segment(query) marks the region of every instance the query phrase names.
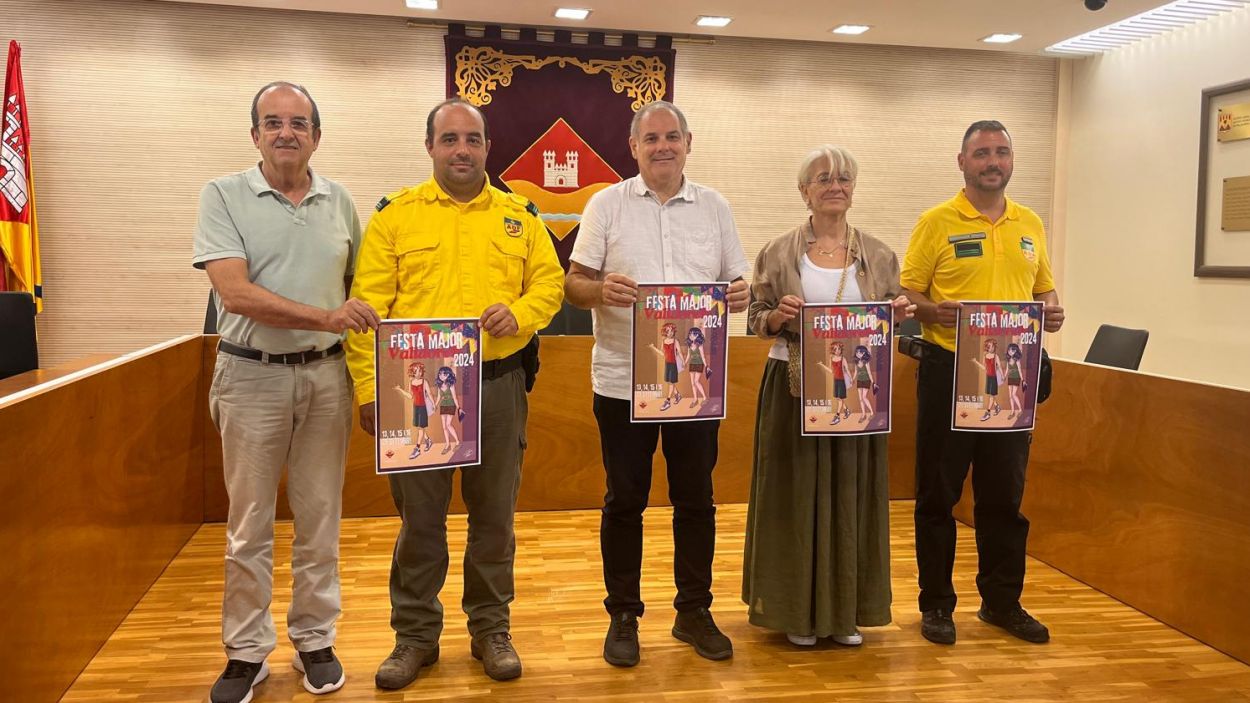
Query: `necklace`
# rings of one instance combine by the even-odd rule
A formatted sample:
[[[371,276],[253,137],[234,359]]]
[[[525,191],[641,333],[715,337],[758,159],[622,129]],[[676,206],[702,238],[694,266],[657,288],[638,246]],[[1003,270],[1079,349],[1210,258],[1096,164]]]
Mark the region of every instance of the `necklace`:
[[[851,265],[854,260],[855,230],[848,224],[846,264],[840,278],[837,293],[836,291],[835,303],[841,303],[847,279],[850,274],[850,269]]]
[[[821,249],[813,243],[812,249],[821,255],[831,258],[835,256],[840,250],[848,250],[847,260],[850,261],[850,246],[852,243],[852,237],[854,229],[846,222],[846,235],[844,243],[837,245],[831,250]]]

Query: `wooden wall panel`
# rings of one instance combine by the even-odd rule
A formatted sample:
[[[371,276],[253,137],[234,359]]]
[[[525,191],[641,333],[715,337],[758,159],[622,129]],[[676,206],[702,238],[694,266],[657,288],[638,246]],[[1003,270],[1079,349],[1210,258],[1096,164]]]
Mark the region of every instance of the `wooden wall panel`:
[[[1245,596],[1250,573],[1250,431],[1250,392],[1060,360],[1055,360],[1054,395],[1039,408],[1022,511],[1031,521],[1028,554],[1242,661],[1250,661],[1250,603]],[[971,486],[967,483],[955,517],[973,525]]]
[[[590,337],[543,337],[541,349],[542,370],[530,401],[528,444],[518,510],[590,509],[600,507],[605,489],[597,425],[593,415],[589,372],[592,342]],[[770,342],[750,337],[731,337],[728,414],[720,430],[720,454],[714,477],[717,503],[743,503],[749,498],[757,393]],[[386,479],[376,476],[370,438],[356,426],[351,440],[344,492],[344,517],[359,517],[395,514]],[[914,427],[914,381],[906,383],[914,367],[906,367],[907,358],[896,356],[897,373],[904,376],[895,392],[894,437],[891,448],[891,496],[909,498],[912,494]],[[205,520],[225,520],[227,504],[222,476],[219,436],[205,413]],[[669,505],[663,456],[657,451],[650,504]],[[215,337],[205,337],[202,396],[206,398],[214,361]],[[279,516],[290,517],[284,493],[279,496]],[[464,512],[458,494],[453,500],[452,512]]]
[[[1073,362],[1055,362],[1055,395],[1043,407],[1034,441],[1023,513],[1032,520],[1031,553],[1049,564],[1241,660],[1250,662],[1250,601],[1246,597],[1250,571],[1250,392],[1110,369]]]
[[[6,556],[0,582],[6,610],[0,630],[0,655],[9,671],[0,699],[35,703],[56,701],[203,521],[202,456],[203,401],[199,385],[201,340],[193,339],[0,408],[0,552]]]
[[[892,431],[889,438],[889,496],[895,500],[913,500],[915,496],[915,458],[917,402],[916,395],[916,376],[918,362],[895,351],[894,356],[893,383],[893,404]]]

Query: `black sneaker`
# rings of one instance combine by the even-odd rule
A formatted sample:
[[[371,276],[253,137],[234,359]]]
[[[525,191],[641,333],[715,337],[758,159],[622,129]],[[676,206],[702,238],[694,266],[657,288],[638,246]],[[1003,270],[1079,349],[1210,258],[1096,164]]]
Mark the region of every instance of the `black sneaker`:
[[[266,662],[253,663],[234,659],[229,659],[225,669],[212,688],[210,696],[211,703],[249,703],[253,697],[253,687],[268,677],[269,671]]]
[[[708,608],[699,608],[694,611],[678,612],[672,631],[673,637],[691,644],[699,655],[710,660],[724,660],[733,656],[732,643],[717,627]]]
[[[312,694],[323,694],[338,690],[344,685],[345,675],[342,666],[333,652],[332,646],[310,652],[297,652],[293,660],[293,667],[299,672],[304,674],[302,682],[305,689]]]
[[[1029,614],[1018,604],[1005,609],[993,611],[983,604],[977,615],[984,622],[1002,628],[1014,637],[1033,643],[1045,643],[1049,641],[1049,631],[1045,626]]]
[[[935,609],[922,612],[921,632],[924,638],[934,643],[941,644],[954,644],[956,640],[956,631],[951,611],[943,609]]]
[[[605,640],[603,650],[603,658],[610,664],[623,667],[632,667],[637,665],[640,659],[637,616],[629,612],[622,612],[613,615]]]

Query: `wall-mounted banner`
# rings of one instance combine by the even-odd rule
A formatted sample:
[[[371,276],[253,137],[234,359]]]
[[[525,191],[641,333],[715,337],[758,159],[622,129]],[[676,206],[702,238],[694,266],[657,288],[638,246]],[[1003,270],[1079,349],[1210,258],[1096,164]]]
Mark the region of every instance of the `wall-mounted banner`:
[[[667,284],[639,284],[631,336],[632,362],[632,385],[631,422],[724,419],[726,406],[727,336],[728,310],[726,300],[728,283],[671,283]]]
[[[887,433],[891,430],[893,307],[887,303],[804,305],[802,312],[802,381],[803,435],[853,435]]]
[[[1019,431],[1034,429],[1042,348],[1043,320],[1043,304],[1039,302],[977,302],[961,301],[958,318],[953,393],[952,429],[970,431]]]
[[[602,35],[591,33],[592,44],[467,37],[460,26],[452,25],[446,38],[447,96],[460,96],[481,108],[488,121],[491,143],[486,168],[496,186],[526,197],[535,204],[552,237],[562,264],[566,269],[584,207],[593,194],[638,172],[628,145],[629,127],[635,110],[658,99],[672,100],[675,52],[670,48],[642,48],[635,46],[604,46]],[[672,43],[661,37],[656,44]],[[522,37],[535,34],[523,29]]]
[[[481,350],[478,319],[468,319],[383,320],[376,333],[376,388],[375,392],[376,466],[379,474],[480,465]]]

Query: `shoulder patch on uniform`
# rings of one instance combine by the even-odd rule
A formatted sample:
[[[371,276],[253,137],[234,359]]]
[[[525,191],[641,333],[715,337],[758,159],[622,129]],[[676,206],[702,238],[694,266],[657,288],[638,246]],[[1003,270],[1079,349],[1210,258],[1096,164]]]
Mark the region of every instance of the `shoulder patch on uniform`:
[[[404,196],[416,190],[412,188],[404,188],[388,194],[380,199],[375,208],[376,211],[380,212],[389,205]]]
[[[537,217],[539,215],[539,211],[536,205],[531,201],[523,196],[513,193],[507,193],[507,196],[511,203],[524,209],[532,215]]]

